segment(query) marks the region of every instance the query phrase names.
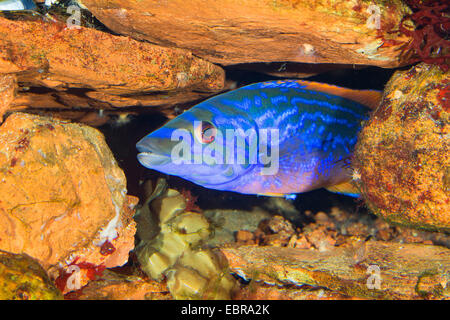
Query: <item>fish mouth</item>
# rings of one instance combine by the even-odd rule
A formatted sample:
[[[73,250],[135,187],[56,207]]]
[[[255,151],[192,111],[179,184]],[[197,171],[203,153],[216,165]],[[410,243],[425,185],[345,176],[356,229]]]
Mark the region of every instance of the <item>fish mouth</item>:
[[[171,150],[171,143],[167,143],[164,139],[153,138],[148,136],[140,140],[136,145],[139,152],[137,156],[139,162],[146,167],[150,168],[155,167],[161,166],[167,164],[171,162],[170,152]],[[169,140],[168,142],[173,142]]]

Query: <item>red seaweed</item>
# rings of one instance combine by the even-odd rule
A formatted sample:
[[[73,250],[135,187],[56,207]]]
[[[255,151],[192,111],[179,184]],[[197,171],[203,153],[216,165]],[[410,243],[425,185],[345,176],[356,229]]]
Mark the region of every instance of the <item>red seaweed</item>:
[[[95,265],[91,263],[87,262],[83,262],[77,263],[78,257],[68,266],[77,266],[81,270],[87,270],[86,275],[89,280],[96,280],[96,278],[101,276],[106,267],[103,265]],[[55,285],[62,293],[66,287],[69,277],[76,271],[68,272],[64,269],[59,269],[59,276],[55,280]]]
[[[181,194],[182,194],[186,201],[186,207],[185,211],[190,211],[200,213],[203,211],[195,204],[196,202],[198,197],[193,195],[192,195],[190,191],[186,189],[182,189],[184,190],[181,190]]]
[[[400,24],[399,31],[406,35],[412,37],[412,41],[403,49],[403,53],[411,52],[417,55],[413,62],[422,61],[426,63],[439,65],[442,70],[446,72],[449,68],[448,59],[450,59],[450,54],[448,54],[449,42],[450,19],[449,15],[450,7],[448,1],[436,0],[421,1],[419,0],[407,0],[406,2],[413,11],[413,14],[404,17]],[[415,25],[415,30],[408,29],[404,24],[406,19],[411,19]]]
[[[100,254],[104,256],[109,255],[115,252],[116,248],[114,246],[110,241],[106,240],[103,244],[100,249]]]

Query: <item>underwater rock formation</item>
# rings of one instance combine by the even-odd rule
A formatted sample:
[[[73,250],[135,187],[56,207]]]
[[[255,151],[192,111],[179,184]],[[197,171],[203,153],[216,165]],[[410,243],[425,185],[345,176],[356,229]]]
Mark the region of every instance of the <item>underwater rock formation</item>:
[[[54,285],[43,268],[36,260],[25,254],[14,254],[0,250],[0,300],[48,300],[63,299],[62,294]]]
[[[105,267],[112,267],[124,264],[128,259],[128,252],[134,248],[135,223],[132,218],[137,199],[127,196],[125,177],[104,140],[103,134],[94,129],[86,126],[57,121],[42,117],[27,114],[15,113],[8,117],[0,128],[0,193],[2,197],[0,201],[0,249],[16,253],[25,253],[39,260],[45,269],[55,273],[58,269],[75,263],[82,268],[82,263]]]
[[[34,21],[17,21],[0,18],[0,73],[17,74],[19,84],[23,87],[32,88],[46,88],[46,90],[20,90],[18,96],[12,103],[11,109],[20,109],[27,106],[37,108],[59,108],[70,107],[98,109],[115,107],[165,105],[195,100],[222,89],[224,85],[224,72],[221,68],[194,56],[188,51],[176,48],[165,48],[153,44],[136,41],[127,37],[117,36],[89,28],[68,28],[64,22]]]
[[[449,74],[438,67],[421,63],[407,71],[397,71],[386,86],[383,100],[360,133],[355,154],[355,181],[359,186],[366,203],[372,212],[382,217],[390,223],[427,230],[450,232],[450,141],[449,137],[450,123],[450,107]]]
[[[173,189],[164,190],[163,180],[159,180],[154,192],[149,197],[137,214],[135,218],[138,224],[138,235],[142,240],[135,250],[143,271],[153,279],[160,280],[167,276],[167,285],[174,299],[230,299],[236,285],[235,281],[229,273],[226,259],[209,249],[199,246],[210,234],[210,225],[204,216],[200,213],[188,211],[187,202],[183,195]]]
[[[247,287],[241,290],[236,297],[236,300],[364,300],[364,298],[350,297],[322,288],[314,288],[305,286],[301,288],[297,287],[298,286],[283,287],[268,285],[264,283],[254,281]]]
[[[284,284],[307,285],[326,288],[338,293],[353,297],[384,299],[450,299],[450,250],[444,247],[412,244],[402,244],[374,241],[368,241],[357,247],[337,247],[330,251],[322,252],[306,249],[271,247],[242,246],[235,248],[226,248],[220,249],[228,259],[231,270],[248,280],[261,281],[268,283]]]
[[[242,63],[284,61],[316,63],[330,63],[375,65],[385,67],[396,67],[403,63],[399,60],[400,48],[408,43],[412,38],[398,33],[398,27],[403,17],[410,12],[409,8],[400,1],[330,1],[286,0],[268,1],[252,0],[243,2],[236,0],[212,1],[195,0],[187,1],[172,0],[162,1],[96,0],[83,0],[82,2],[102,23],[115,32],[128,35],[136,39],[145,40],[167,46],[174,46],[191,50],[194,54],[213,62],[228,65]]]

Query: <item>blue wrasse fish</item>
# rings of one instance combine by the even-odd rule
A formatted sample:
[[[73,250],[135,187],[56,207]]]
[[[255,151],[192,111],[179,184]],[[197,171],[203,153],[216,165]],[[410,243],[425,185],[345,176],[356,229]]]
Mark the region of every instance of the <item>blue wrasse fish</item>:
[[[251,84],[206,100],[188,110],[137,142],[138,159],[143,166],[168,174],[178,176],[207,188],[250,194],[277,196],[290,195],[320,188],[326,188],[331,191],[352,195],[358,194],[351,184],[351,173],[348,167],[348,160],[351,156],[363,121],[368,119],[370,109],[376,107],[381,97],[381,92],[372,90],[355,90],[314,82],[295,80],[283,80]]]

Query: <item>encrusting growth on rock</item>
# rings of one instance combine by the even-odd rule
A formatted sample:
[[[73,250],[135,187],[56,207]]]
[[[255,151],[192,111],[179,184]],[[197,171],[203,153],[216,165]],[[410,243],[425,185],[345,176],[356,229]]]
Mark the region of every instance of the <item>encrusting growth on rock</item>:
[[[128,259],[128,252],[134,248],[135,223],[132,218],[137,199],[127,196],[125,175],[118,165],[107,145],[102,134],[95,129],[85,126],[22,113],[16,113],[9,116],[0,128],[0,215],[0,249],[14,253],[25,253],[37,259],[54,279],[59,273],[59,269],[76,263],[82,270],[84,265],[114,267],[126,263]]]
[[[422,63],[406,71],[397,71],[386,86],[383,100],[360,133],[355,155],[354,164],[360,175],[360,179],[354,181],[359,185],[362,195],[371,211],[393,224],[434,231],[450,232],[450,182],[450,140],[449,75],[438,67]]]

